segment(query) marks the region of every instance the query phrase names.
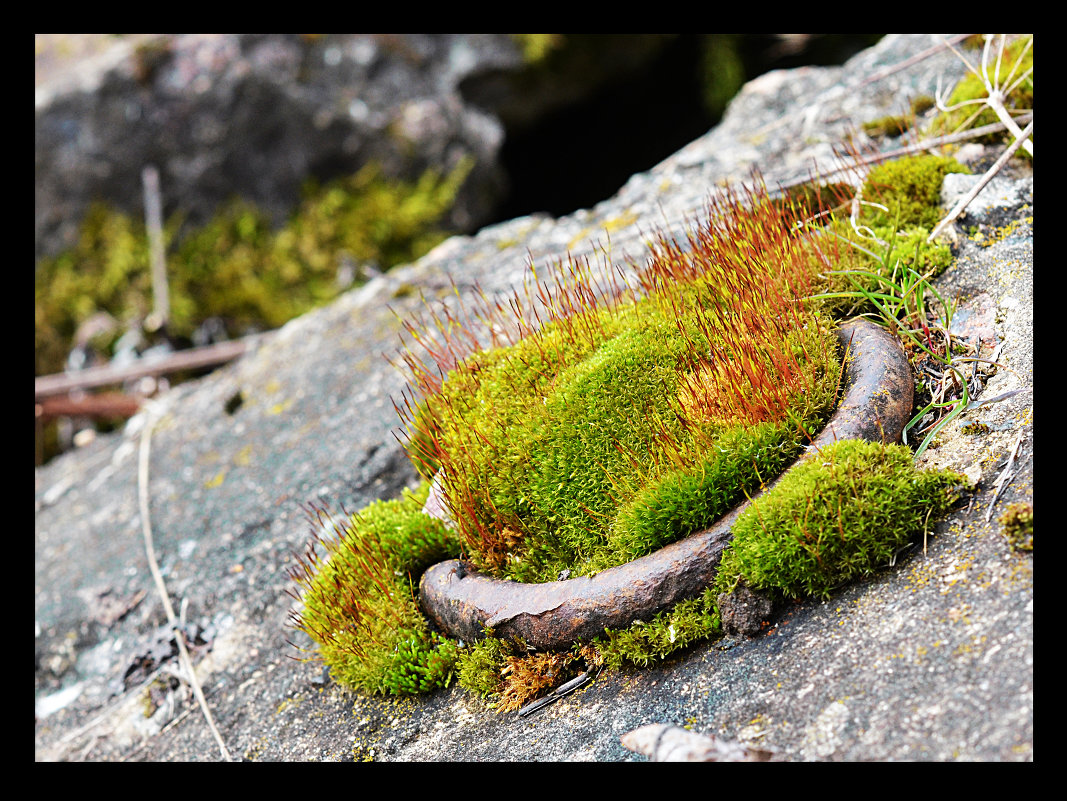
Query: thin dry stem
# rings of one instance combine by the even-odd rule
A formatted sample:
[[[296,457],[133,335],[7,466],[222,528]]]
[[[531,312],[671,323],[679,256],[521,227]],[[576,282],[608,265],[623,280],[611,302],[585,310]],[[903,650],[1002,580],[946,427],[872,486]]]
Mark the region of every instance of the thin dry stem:
[[[927,241],[932,242],[953,222],[960,216],[967,207],[982,190],[1003,167],[1019,148],[1033,133],[1033,121],[1031,120],[1026,127],[1017,134],[1014,141],[1001,155],[997,160],[968,193],[959,200],[950,212],[935,228],[928,237]]]
[[[185,641],[185,636],[179,625],[156,559],[149,513],[148,487],[150,440],[154,421],[150,410],[146,416],[145,426],[141,436],[138,476],[138,493],[143,535],[149,567],[158,590],[178,647],[181,665],[188,681],[192,688],[208,725],[225,761],[230,762],[232,758],[218,730],[195,672]]]
[[[992,44],[995,37],[987,38],[983,48],[981,70],[976,69],[956,47],[946,42],[958,58],[965,64],[969,71],[980,79],[985,87],[987,95],[985,98],[965,101],[950,107],[946,105],[939,85],[935,99],[939,110],[943,112],[953,111],[968,105],[979,104],[987,106],[992,109],[1000,121],[1016,138],[1032,157],[1033,145],[1028,136],[1024,136],[1018,124],[1012,117],[1004,102],[1011,90],[1032,73],[1032,69],[1028,70],[1017,78],[1005,89],[999,79],[1000,67],[1006,41],[1006,34],[1001,34],[993,77],[989,77],[989,62]],[[1010,82],[1024,54],[1033,45],[1030,39],[1005,82]]]

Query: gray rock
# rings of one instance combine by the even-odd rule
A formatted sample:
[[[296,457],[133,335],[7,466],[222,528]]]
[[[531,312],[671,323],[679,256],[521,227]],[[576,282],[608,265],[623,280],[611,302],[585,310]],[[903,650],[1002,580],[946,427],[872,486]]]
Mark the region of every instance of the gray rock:
[[[989,223],[1009,211],[1033,204],[1033,184],[1032,179],[1028,181],[1015,181],[1008,178],[993,178],[967,206],[963,219],[968,222]],[[946,176],[942,187],[941,196],[943,205],[950,209],[980,181],[982,175],[971,175],[955,173]]]
[[[932,530],[923,548],[899,556],[895,565],[828,600],[792,605],[763,635],[737,643],[699,645],[651,670],[609,673],[526,719],[497,713],[456,687],[416,699],[360,698],[323,679],[321,666],[296,660],[287,627],[286,567],[307,537],[303,503],[356,509],[374,498],[392,497],[416,479],[396,441],[393,405],[404,379],[381,355],[397,353],[400,318],[420,313],[419,291],[432,300],[471,294],[477,282],[492,296],[520,284],[528,254],[544,272],[569,249],[581,256],[610,239],[612,260],[641,256],[648,231],[658,226],[680,233],[723,180],[742,178],[757,164],[771,185],[834,166],[832,148],[865,120],[902,110],[914,93],[932,93],[940,74],[949,83],[961,75],[959,62],[947,52],[891,70],[939,41],[935,36],[891,36],[842,67],[774,73],[747,86],[720,125],[595,207],[563,218],[527,217],[451,239],[415,264],[396,269],[274,333],[240,361],[199,381],[175,387],[156,406],[146,489],[155,546],[169,593],[209,640],[198,646],[198,671],[223,740],[233,757],[255,760],[625,760],[638,758],[619,738],[647,724],[679,726],[791,760],[1033,760],[1033,556],[1013,553],[995,523],[1002,505],[1033,496],[1033,207],[1012,206],[1013,224],[978,243],[962,235],[959,258],[938,283],[993,334],[1003,367],[990,377],[980,398],[1025,390],[976,409],[945,430],[922,461],[969,471],[979,483],[970,506],[963,505]],[[113,694],[157,640],[164,615],[146,564],[138,497],[141,418],[35,471],[35,760],[212,760],[221,752],[198,710],[168,678],[148,710],[144,684]],[[1002,466],[1018,442],[1015,473],[991,507]],[[978,439],[959,432],[968,421],[986,422],[991,431]],[[227,402],[239,391],[245,402],[235,410]],[[1011,175],[1016,187],[1033,177]]]
[[[35,255],[50,254],[71,243],[88,203],[103,198],[132,214],[141,214],[141,169],[152,163],[159,168],[167,209],[182,208],[194,222],[208,218],[220,202],[236,195],[258,204],[280,224],[294,207],[309,175],[323,179],[354,172],[373,159],[391,177],[412,179],[431,166],[447,171],[469,156],[477,160],[449,222],[455,230],[468,230],[484,221],[504,186],[497,158],[504,131],[497,118],[462,99],[458,86],[485,71],[520,67],[522,58],[507,35],[327,35],[321,36],[216,34],[160,36],[118,40],[94,59],[54,73],[35,93]]]
[[[719,609],[724,635],[728,637],[750,637],[759,633],[763,624],[771,618],[773,610],[773,599],[756,592],[742,584],[731,593],[721,593],[715,601]]]
[[[505,125],[516,132],[652,58],[670,37],[651,34],[595,37],[595,58],[571,65],[560,75],[528,65],[509,34],[382,34],[274,35],[254,34],[82,36],[38,34],[38,47],[51,57],[39,72],[35,95],[35,256],[52,255],[74,243],[79,223],[91,202],[102,199],[139,218],[142,211],[141,169],[150,164],[159,168],[166,213],[180,208],[191,224],[206,221],[220,204],[235,195],[257,204],[279,225],[293,211],[308,177],[323,181],[353,173],[372,161],[387,177],[412,180],[429,168],[447,172],[467,158],[474,164],[444,224],[452,231],[471,232],[491,218],[508,188],[500,157]],[[63,51],[96,47],[94,56],[61,57]]]

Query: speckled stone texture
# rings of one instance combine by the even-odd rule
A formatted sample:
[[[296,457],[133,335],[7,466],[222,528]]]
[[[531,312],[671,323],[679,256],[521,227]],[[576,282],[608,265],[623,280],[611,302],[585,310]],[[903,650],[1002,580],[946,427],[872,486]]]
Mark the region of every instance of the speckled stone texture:
[[[416,479],[396,442],[393,403],[404,381],[383,356],[397,353],[400,318],[419,312],[419,292],[433,302],[473,291],[504,292],[520,283],[530,256],[545,271],[568,251],[588,254],[599,240],[619,264],[642,255],[644,238],[656,227],[680,232],[724,181],[742,179],[757,165],[771,185],[834,167],[833,150],[849,137],[863,145],[862,122],[904,110],[914,96],[959,79],[963,68],[948,51],[908,62],[941,41],[932,35],[889,36],[841,67],[770,73],[745,87],[718,126],[599,204],[561,219],[530,216],[449,240],[414,265],[398,268],[270,335],[240,362],[168,393],[156,406],[147,490],[156,548],[169,592],[206,642],[193,655],[223,740],[234,758],[254,760],[639,760],[619,739],[646,724],[678,726],[797,760],[1027,761],[1033,759],[1033,555],[1011,551],[995,519],[1011,501],[1033,502],[1033,168],[1014,165],[1004,177],[1010,190],[959,221],[960,257],[937,283],[943,293],[959,299],[958,323],[998,360],[977,400],[1015,393],[973,409],[943,432],[922,461],[961,469],[977,481],[977,492],[893,565],[826,601],[790,605],[759,637],[696,646],[654,669],[608,673],[526,719],[499,713],[455,687],[416,699],[361,698],[345,692],[288,644],[285,568],[307,535],[302,505],[312,502],[355,510],[373,498],[392,497]],[[35,471],[35,760],[217,760],[221,754],[195,703],[166,680],[146,718],[147,667],[169,651],[160,641],[161,606],[147,568],[138,502],[139,419]],[[967,156],[989,164],[997,152],[981,146]],[[1010,460],[1013,470],[991,508],[998,479]],[[961,432],[967,422],[987,423],[984,436]],[[239,390],[246,402],[230,415],[226,403]]]

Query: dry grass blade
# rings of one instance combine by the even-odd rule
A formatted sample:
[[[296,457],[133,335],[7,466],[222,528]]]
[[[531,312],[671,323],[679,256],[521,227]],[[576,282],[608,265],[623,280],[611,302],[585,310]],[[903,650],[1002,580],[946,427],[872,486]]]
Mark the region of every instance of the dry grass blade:
[[[1016,465],[1020,449],[1025,436],[1025,429],[1021,429],[1018,433],[1007,461],[1001,473],[996,482],[993,497],[990,502],[985,515],[986,522],[990,522],[992,512],[999,497],[1005,487],[1018,472]]]
[[[1026,138],[1004,103],[1009,93],[1017,86],[1032,75],[1032,67],[1016,77],[1015,73],[1026,52],[1032,48],[1032,36],[1004,82],[1000,82],[1000,69],[1006,44],[1007,34],[1001,34],[992,79],[989,71],[991,50],[995,36],[988,37],[983,48],[981,70],[975,68],[952,44],[948,45],[962,62],[966,65],[969,71],[981,80],[986,90],[986,97],[979,100],[968,100],[950,107],[946,106],[939,89],[936,100],[937,106],[944,113],[970,105],[977,104],[991,108],[1000,120],[1015,137],[1021,140],[1022,146],[1032,157],[1033,153],[1033,143]]]
[[[139,460],[138,481],[140,512],[144,540],[149,567],[158,590],[178,647],[180,660],[186,679],[191,686],[215,740],[225,761],[230,762],[232,758],[218,730],[195,672],[185,641],[185,637],[171,603],[155,554],[149,514],[149,503],[148,488],[150,441],[154,420],[149,410],[141,437]]]
[[[1033,133],[1033,120],[1030,120],[1026,127],[1016,135],[1014,142],[1005,150],[997,160],[968,193],[959,200],[950,212],[935,228],[928,237],[927,241],[932,242],[953,222],[960,216],[967,207],[989,182],[1004,166],[1007,162]]]

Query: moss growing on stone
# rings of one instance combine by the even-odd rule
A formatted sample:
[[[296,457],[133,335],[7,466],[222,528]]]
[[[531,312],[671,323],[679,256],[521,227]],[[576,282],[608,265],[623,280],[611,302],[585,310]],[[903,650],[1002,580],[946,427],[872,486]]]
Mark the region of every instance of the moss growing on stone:
[[[906,273],[931,278],[940,275],[951,263],[953,256],[949,246],[941,242],[927,242],[928,235],[940,217],[940,189],[946,173],[967,172],[965,167],[949,157],[924,154],[887,162],[872,169],[863,184],[861,196],[865,202],[858,221],[862,235],[853,227],[846,212],[830,217],[825,225],[827,235],[850,243],[835,255],[835,269],[824,273],[822,301],[826,312],[835,317],[847,316],[875,311],[868,301],[856,297],[857,291],[882,292],[892,283],[899,282]]]
[[[183,233],[180,215],[166,224],[165,239],[174,245],[167,258],[170,304],[169,335],[187,339],[208,318],[220,318],[230,337],[275,327],[336,297],[347,286],[339,268],[346,262],[353,268],[372,263],[378,270],[418,258],[448,235],[437,224],[451,204],[471,165],[464,162],[446,177],[430,170],[415,182],[386,181],[374,165],[324,186],[308,185],[303,202],[287,224],[275,232],[263,212],[239,200],[226,204],[206,226]],[[152,308],[148,241],[143,222],[99,204],[91,210],[82,224],[80,240],[72,251],[38,262],[35,272],[35,375],[61,371],[78,327],[95,314],[106,313],[117,322],[107,339],[98,343],[104,356],[128,327],[139,324]],[[347,281],[364,279],[357,271]]]
[[[599,649],[591,644],[577,644],[568,650],[542,653],[529,651],[523,642],[513,642],[497,638],[489,631],[485,638],[464,648],[458,656],[456,668],[459,685],[469,692],[490,699],[492,707],[502,712],[518,710],[544,692],[573,678],[581,671],[598,671],[604,665]]]
[[[913,128],[917,117],[923,114],[935,105],[935,100],[927,95],[921,95],[912,100],[908,114],[890,115],[863,123],[863,130],[871,137],[898,136]]]
[[[940,213],[940,191],[945,175],[949,173],[968,173],[968,169],[950,157],[931,154],[924,154],[886,162],[873,168],[866,179],[864,199],[886,206],[885,210],[866,205],[862,218],[863,223],[875,229],[886,226],[904,230],[919,226],[929,231],[937,225]]]
[[[591,278],[573,263],[570,306],[509,347],[469,354],[436,386],[436,370],[425,374],[429,393],[409,421],[412,454],[428,478],[442,470],[450,514],[466,542],[469,557],[481,570],[522,581],[550,581],[565,569],[578,577],[632,560],[709,524],[797,456],[806,432],[816,431],[831,412],[839,373],[837,340],[828,321],[806,306],[798,289],[812,282],[810,254],[782,222],[782,208],[762,198],[754,210],[728,210],[736,219],[700,231],[687,255],[672,243],[662,243],[641,279],[648,288],[636,299],[598,305],[582,289]],[[732,226],[747,228],[747,245],[735,238]]]
[[[506,659],[515,653],[514,647],[509,641],[491,636],[491,631],[486,637],[467,646],[458,657],[457,666],[457,680],[460,686],[469,692],[484,697],[499,694],[503,689],[504,678],[502,672],[506,665]]]
[[[406,449],[425,480],[439,482],[454,535],[449,547],[485,572],[528,582],[589,574],[635,558],[708,525],[787,466],[831,411],[840,367],[827,304],[812,299],[833,269],[871,258],[844,244],[839,222],[800,230],[795,224],[812,210],[798,200],[772,201],[757,191],[743,203],[728,197],[684,244],[658,239],[633,285],[608,285],[583,262],[561,264],[554,285],[530,283],[525,296],[436,314],[436,328],[407,327],[415,342],[406,353],[414,388],[399,407],[409,434]],[[739,519],[716,584],[702,594],[621,630],[609,630],[585,647],[608,667],[649,664],[722,631],[715,598],[740,582],[787,597],[825,597],[839,585],[878,569],[947,507],[960,480],[954,473],[920,473],[906,447],[841,442],[795,470]],[[460,648],[420,625],[414,605],[399,604],[388,639],[364,611],[349,625],[337,599],[351,609],[398,603],[415,587],[414,571],[398,591],[374,576],[399,571],[384,554],[379,568],[364,554],[359,571],[339,569],[320,583],[320,565],[305,558],[306,585],[317,587],[319,620],[299,620],[330,663],[336,630],[352,632],[344,682],[390,693],[441,684],[457,672],[468,691],[504,697],[502,672],[508,665],[522,686],[539,686],[536,676],[559,673],[574,655],[523,656],[521,645],[492,639]],[[919,203],[936,203],[940,181],[951,161],[919,159],[872,175],[901,185],[869,183],[864,197],[889,201],[892,223],[879,221],[894,239],[898,220],[919,230]],[[363,554],[375,540],[370,530],[354,523],[342,549]],[[409,499],[403,511],[413,530],[427,520]],[[488,346],[463,321],[475,319],[494,333]]]
[[[833,590],[890,563],[896,553],[955,502],[962,477],[951,471],[920,471],[915,467],[911,451],[904,446],[844,440],[829,447],[789,472],[773,491],[755,500],[734,525],[732,542],[725,553],[715,585],[722,591],[728,591],[740,580],[752,588],[771,591],[786,598],[828,598]]]
[[[862,126],[865,133],[872,137],[886,137],[899,136],[914,126],[914,118],[910,115],[892,115],[866,122]]]
[[[1033,548],[1034,533],[1033,506],[1027,503],[1011,503],[998,519],[1004,535],[1013,549],[1021,551],[1032,552]]]
[[[608,630],[594,641],[606,668],[619,669],[627,665],[645,667],[654,664],[695,643],[714,639],[722,633],[722,627],[713,589],[708,589],[699,597],[681,602],[656,614],[649,621],[637,621],[626,629]]]
[[[1019,37],[1007,44],[998,66],[997,62],[998,46],[993,46],[986,75],[991,84],[999,81],[1001,89],[1008,90],[1003,100],[1006,109],[1020,113],[1033,110],[1034,93],[1033,76],[1033,35]],[[936,135],[968,128],[975,128],[999,122],[996,112],[988,106],[970,103],[941,114],[932,122],[928,133]],[[982,77],[970,72],[957,85],[945,105],[950,108],[969,101],[983,100],[989,94]],[[1013,139],[1011,132],[1004,131],[980,137],[977,141],[988,143],[1010,143]],[[985,40],[979,36],[974,39],[976,52],[969,54],[969,59],[976,69],[981,69],[981,52]],[[1018,157],[1033,159],[1023,147],[1016,152]]]
[[[299,588],[303,609],[292,613],[292,625],[312,637],[318,645],[318,655],[341,684],[369,693],[416,694],[449,684],[453,676],[458,644],[430,630],[416,603],[418,577],[428,565],[458,553],[458,543],[449,528],[421,512],[430,488],[425,484],[399,499],[375,502],[346,520],[332,522],[326,511],[316,511],[317,534],[289,574]]]
[[[904,447],[843,440],[791,472],[740,516],[733,528],[733,540],[725,552],[716,581],[702,596],[678,604],[620,631],[608,631],[595,641],[606,667],[645,666],[660,661],[695,642],[713,639],[723,634],[716,598],[737,588],[740,583],[779,598],[829,597],[833,590],[891,564],[895,554],[916,537],[954,502],[963,479],[952,471],[918,471],[909,450]]]

